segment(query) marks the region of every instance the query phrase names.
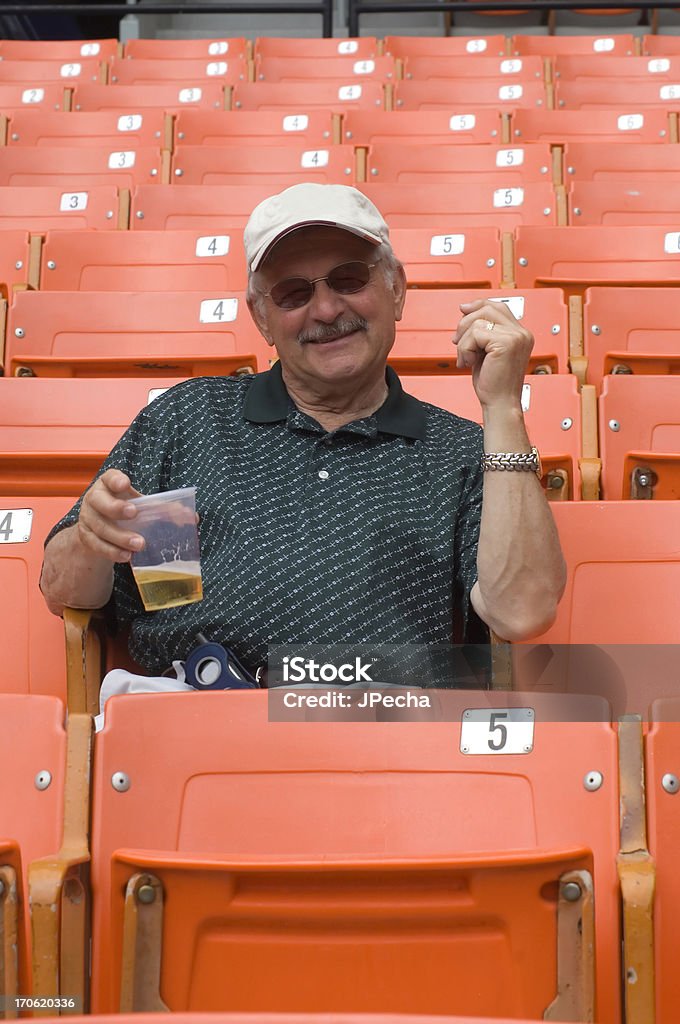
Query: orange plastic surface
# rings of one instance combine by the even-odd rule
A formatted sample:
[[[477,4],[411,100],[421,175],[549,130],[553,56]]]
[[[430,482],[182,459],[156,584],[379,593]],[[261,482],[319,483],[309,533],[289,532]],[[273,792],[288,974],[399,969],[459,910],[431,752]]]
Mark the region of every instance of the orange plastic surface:
[[[104,235],[77,231],[51,231],[47,233],[42,250],[40,286],[42,290],[59,291],[198,291],[202,289],[244,291],[247,283],[246,262],[241,230],[231,230],[228,234],[202,236],[198,231],[140,231],[130,232],[108,232]]]
[[[680,312],[680,291],[676,288],[645,289],[629,287],[624,289],[590,288],[585,291],[584,318],[584,348],[588,361],[587,382],[600,386],[602,377],[624,366],[635,373],[644,373],[657,375],[676,374],[680,372],[680,343],[676,326]]]
[[[501,141],[501,122],[499,112],[490,108],[469,108],[469,104],[449,110],[393,111],[370,111],[350,110],[343,118],[343,141],[358,146],[365,146],[377,144],[422,145],[442,144],[459,146],[466,143],[471,144]]]
[[[680,181],[669,175],[660,182],[651,180],[621,181],[617,179],[605,181],[575,181],[570,183],[567,195],[569,207],[569,221],[570,225],[592,224],[615,225],[665,225],[673,222],[680,207]]]
[[[391,36],[384,37],[383,44],[384,52],[400,58],[415,57],[455,57],[470,56],[476,59],[494,56],[503,56],[506,52],[506,38],[502,35],[460,36]]]
[[[534,109],[546,107],[547,102],[544,83],[533,80],[526,82],[503,82],[487,79],[432,79],[428,81],[401,81],[396,83],[394,90],[394,108],[399,111],[416,110],[455,109],[463,105],[471,108],[489,106],[508,112],[522,108]]]
[[[442,234],[472,226],[493,226],[501,230],[511,230],[523,224],[555,224],[557,219],[556,200],[552,186],[547,182],[532,182],[522,188],[507,184],[503,171],[499,169],[496,183],[482,184],[470,183],[460,189],[441,184],[432,184],[421,190],[408,185],[363,183],[356,186],[374,202],[391,227],[432,227]]]
[[[644,35],[641,40],[643,53],[652,56],[673,56],[680,55],[680,41],[676,35]]]
[[[394,252],[404,265],[409,286],[458,286],[488,288],[500,288],[502,268],[501,264],[500,233],[493,227],[468,228],[462,231],[454,231],[449,235],[440,236],[433,230],[412,227],[406,228],[394,227],[389,234]]]
[[[95,58],[102,59],[117,53],[118,43],[117,39],[37,40],[3,39],[0,42],[0,55],[4,60],[21,61],[80,61],[85,58],[91,59]]]
[[[285,114],[273,111],[252,112],[244,119],[238,111],[211,112],[195,110],[180,110],[175,119],[175,144],[187,146],[278,145],[304,144],[309,148],[326,146],[331,143],[333,136],[332,118],[329,112],[317,109],[308,111],[293,110]]]
[[[671,111],[680,99],[680,85],[671,85],[666,82],[653,80],[648,81],[637,78],[597,78],[587,79],[583,78],[576,81],[558,80],[555,85],[555,109],[586,110],[592,108],[638,109],[645,106],[668,107]],[[664,96],[660,90],[668,90],[668,95]]]
[[[250,185],[216,185],[208,187],[190,185],[180,188],[173,186],[139,186],[133,194],[130,225],[132,230],[166,230],[170,229],[199,230],[201,234],[220,233],[236,228],[243,229],[254,207],[274,192],[271,185]]]
[[[586,35],[514,35],[510,42],[510,52],[519,55],[531,55],[554,56],[562,54],[596,54],[600,56],[618,56],[633,55],[635,51],[635,37],[631,34],[613,33],[609,35],[590,36]]]
[[[544,82],[543,58],[536,56],[524,58],[505,58],[478,56],[474,61],[454,60],[446,56],[426,55],[428,56],[409,56],[404,59],[403,80],[425,81],[432,79],[461,79],[467,81],[481,79],[490,79],[502,84],[525,83],[535,81]]]
[[[652,82],[677,80],[680,75],[680,59],[670,59],[667,67],[645,56],[608,56],[604,61],[599,54],[581,55],[568,54],[555,56],[553,64],[553,79],[568,82],[577,81],[581,79],[604,78],[609,80],[639,78]]]
[[[13,284],[25,284],[28,278],[29,256],[29,236],[26,230],[5,230],[0,233],[0,294],[5,298],[10,297]]]
[[[60,84],[66,88],[78,83],[97,82],[101,81],[101,61],[96,59],[58,60],[34,60],[3,58],[0,62],[0,83],[25,83],[31,85],[46,83]]]
[[[71,229],[95,228],[112,230],[118,228],[119,192],[114,185],[98,185],[85,188],[86,200],[72,200],[73,191],[66,182],[63,187],[35,185],[30,188],[19,186],[0,186],[0,229],[19,228],[33,232],[47,231],[52,228]],[[63,202],[64,210],[60,209]]]
[[[602,458],[602,498],[628,499],[631,489],[631,470],[636,467],[651,467],[657,472],[658,480],[653,489],[654,499],[680,499],[680,378],[674,377],[610,375],[604,378],[602,393],[599,402],[599,420],[600,450]],[[664,456],[659,460],[652,456]]]
[[[199,38],[177,39],[144,38],[127,40],[124,49],[124,57],[139,59],[170,60],[196,60],[204,58],[208,60],[241,58],[247,56],[247,40],[235,37],[226,39],[217,38],[213,39]]]
[[[279,83],[259,82],[236,85],[233,91],[231,109],[245,112],[274,110],[290,113],[322,108],[339,114],[352,109],[373,110],[385,110],[385,98],[383,83],[375,79],[353,75],[345,80],[335,80],[288,82]]]
[[[38,109],[45,111],[64,111],[65,84],[53,84],[33,83],[29,85],[8,84],[0,81],[0,109],[5,114],[10,114],[13,110]]]
[[[36,292],[18,293],[8,316],[8,338],[5,373],[9,376],[15,376],[19,367],[28,367],[38,376],[107,376],[182,377],[228,373],[256,364],[258,369],[266,369],[273,352],[256,329],[247,309],[244,293],[182,292]],[[210,317],[201,323],[200,316]],[[16,329],[24,332],[17,338]]]
[[[229,147],[221,146],[179,146],[172,157],[171,181],[175,185],[196,185],[267,184],[272,186],[272,192],[303,181],[311,181],[323,184],[355,184],[355,157],[353,147],[326,145],[317,149],[308,149],[296,144],[294,136],[288,140],[289,144],[275,147],[251,145]]]
[[[224,85],[231,85],[248,79],[248,63],[243,57],[231,58],[228,54],[223,57],[206,57],[202,59],[150,59],[138,58],[132,59],[116,57],[109,59],[109,79],[111,84],[117,86],[137,86],[167,83],[195,83],[203,80]]]
[[[255,39],[254,50],[255,58],[316,58],[352,57],[356,60],[376,57],[378,42],[374,36],[365,36],[358,38],[333,39],[329,38],[293,38],[265,36]]]
[[[219,1013],[188,1013],[174,1012],[173,1017],[174,1024],[541,1024],[534,1020],[503,1017],[483,1018],[476,1016],[426,1016],[418,1014],[349,1014]],[[117,1013],[116,1020],[121,1024],[167,1024],[167,1013]],[[89,1014],[85,1016],[69,1015],[74,1024],[110,1024],[110,1015]],[[54,1024],[60,1018],[45,1018],[50,1024]]]
[[[241,692],[113,698],[107,708],[105,729],[97,736],[94,774],[93,883],[96,893],[93,958],[93,1012],[116,1010],[120,964],[122,884],[141,864],[160,873],[166,888],[161,995],[172,1009],[307,1010],[541,1014],[555,994],[554,890],[549,885],[538,902],[528,879],[581,847],[592,850],[596,898],[598,1020],[615,1020],[618,1012],[618,906],[615,855],[618,844],[616,742],[603,702],[585,697],[573,711],[579,721],[564,723],[565,704],[547,695],[531,695],[538,728],[532,756],[469,758],[459,750],[462,709],[487,705],[481,693],[439,692],[448,722],[267,722],[267,693]],[[582,779],[595,763],[606,781],[597,792],[587,792]],[[111,787],[112,771],[126,771],[132,783],[124,794]],[[493,694],[503,705],[526,706],[520,694]],[[562,783],[559,802],[555,801],[553,778],[559,764]],[[215,970],[227,952],[234,971]],[[252,963],[259,964],[259,985],[252,987]],[[512,956],[529,942],[530,956]]]
[[[141,110],[156,109],[172,110],[193,108],[225,110],[224,84],[218,80],[204,79],[179,83],[159,83],[151,85],[121,85],[111,86],[97,85],[77,86],[73,93],[72,104],[72,111],[91,111],[114,110],[124,113],[137,113]]]
[[[483,183],[497,184],[500,179],[505,183],[521,186],[525,183],[551,180],[552,158],[549,145],[538,143],[517,147],[497,147],[486,145],[465,146],[459,151],[458,147],[437,145],[407,146],[396,144],[375,144],[368,149],[367,181],[376,183],[419,184],[433,183],[454,184],[467,180]]]
[[[107,147],[111,150],[137,148],[141,146],[159,148],[163,146],[164,116],[161,111],[147,111],[143,115],[123,114],[111,111],[67,113],[39,110],[33,110],[29,107],[12,113],[8,131],[8,146],[74,146]]]
[[[557,144],[571,140],[611,142],[634,144],[640,142],[670,142],[668,115],[667,110],[648,108],[638,109],[634,102],[631,107],[617,110],[591,109],[586,112],[576,110],[518,110],[513,113],[511,134],[513,140],[532,141],[544,141]]]
[[[613,145],[594,141],[587,143],[568,142],[564,149],[565,185],[570,181],[597,181],[618,180],[627,184],[656,181],[661,184],[677,182],[680,177],[680,155],[675,152],[679,147],[642,144],[632,146],[625,144]]]
[[[139,184],[159,182],[161,175],[161,158],[160,147],[152,148],[135,146],[131,149],[123,138],[101,148],[87,147],[40,147],[18,146],[0,148],[0,186],[27,186],[62,187],[64,192],[74,192],[105,185],[130,189]]]
[[[398,76],[395,60],[392,56],[367,58],[351,56],[286,57],[260,57],[255,60],[255,82],[260,83],[288,83],[322,81],[329,79],[350,83],[356,81],[375,80],[383,82],[394,82]]]

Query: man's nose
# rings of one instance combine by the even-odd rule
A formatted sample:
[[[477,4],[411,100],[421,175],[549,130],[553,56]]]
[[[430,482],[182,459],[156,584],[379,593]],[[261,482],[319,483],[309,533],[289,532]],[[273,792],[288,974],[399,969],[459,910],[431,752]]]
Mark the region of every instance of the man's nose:
[[[344,311],[345,307],[344,297],[337,293],[329,286],[327,281],[322,279],[316,282],[313,295],[309,305],[309,311],[313,318],[330,324],[337,319],[338,315]]]

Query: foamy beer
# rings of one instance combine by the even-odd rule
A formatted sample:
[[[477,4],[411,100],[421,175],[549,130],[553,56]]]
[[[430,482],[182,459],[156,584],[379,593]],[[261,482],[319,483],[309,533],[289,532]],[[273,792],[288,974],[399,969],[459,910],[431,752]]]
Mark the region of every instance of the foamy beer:
[[[133,529],[144,538],[145,547],[132,555],[131,567],[146,611],[154,611],[200,601],[203,597],[199,547],[195,508],[195,487],[142,496],[130,501],[137,511],[136,518],[126,521],[126,528]]]

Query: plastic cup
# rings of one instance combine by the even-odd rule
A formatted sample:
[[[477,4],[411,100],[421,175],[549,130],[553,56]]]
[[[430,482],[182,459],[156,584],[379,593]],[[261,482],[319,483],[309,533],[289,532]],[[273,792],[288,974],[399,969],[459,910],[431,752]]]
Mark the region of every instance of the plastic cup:
[[[195,496],[196,488],[191,487],[143,496],[128,501],[137,509],[136,517],[120,523],[125,529],[134,531],[144,538],[145,546],[141,551],[133,553],[130,564],[146,611],[154,611],[197,602],[203,597],[198,533],[196,523]]]

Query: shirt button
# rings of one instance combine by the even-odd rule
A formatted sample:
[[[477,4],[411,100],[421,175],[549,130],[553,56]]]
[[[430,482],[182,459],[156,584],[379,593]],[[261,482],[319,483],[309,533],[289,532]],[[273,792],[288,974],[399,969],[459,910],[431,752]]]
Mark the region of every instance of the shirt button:
[[[329,472],[325,470],[321,470],[318,474],[319,479],[323,480],[327,480],[329,477]]]

